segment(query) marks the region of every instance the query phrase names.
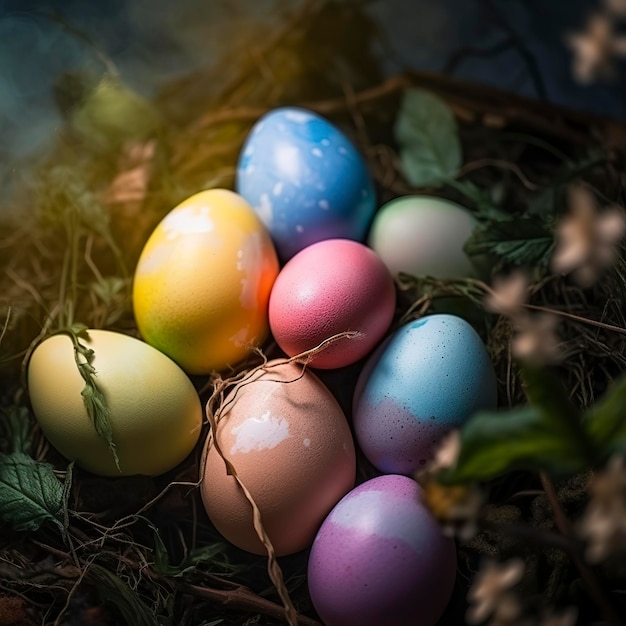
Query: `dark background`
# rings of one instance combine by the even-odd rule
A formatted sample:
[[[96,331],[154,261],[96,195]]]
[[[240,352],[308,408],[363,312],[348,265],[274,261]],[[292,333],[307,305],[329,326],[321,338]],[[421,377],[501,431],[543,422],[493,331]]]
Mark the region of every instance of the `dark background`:
[[[87,45],[63,27],[40,16],[40,12],[55,12],[70,26],[81,31],[118,66],[126,82],[148,96],[172,76],[216,61],[224,36],[232,36],[274,23],[299,0],[0,0],[0,156],[22,156],[41,146],[49,138],[59,120],[50,89],[58,74],[94,58]],[[598,4],[587,0],[369,0],[367,10],[376,19],[387,43],[379,49],[385,71],[391,75],[404,67],[447,72],[583,110],[626,119],[625,83],[623,68],[619,66],[615,79],[584,86],[576,83],[571,72],[572,56],[565,42],[566,33],[581,29],[587,18]],[[508,39],[516,42],[484,57],[481,52]],[[535,67],[537,75],[534,80],[529,69],[529,59]]]

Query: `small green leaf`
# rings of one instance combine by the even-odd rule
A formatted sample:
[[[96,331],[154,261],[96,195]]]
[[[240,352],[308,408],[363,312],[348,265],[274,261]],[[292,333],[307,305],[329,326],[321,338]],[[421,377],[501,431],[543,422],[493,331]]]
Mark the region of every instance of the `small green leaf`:
[[[92,563],[87,572],[87,576],[94,584],[97,593],[102,601],[115,606],[128,626],[154,626],[156,619],[153,613],[136,592],[115,574],[102,566]]]
[[[419,89],[408,89],[404,95],[394,129],[404,175],[411,184],[417,187],[436,186],[455,178],[462,161],[461,145],[456,122],[453,112],[443,100],[430,92]]]
[[[461,193],[474,204],[475,210],[473,214],[479,221],[483,220],[488,221],[506,221],[511,219],[511,215],[505,212],[496,205],[487,192],[471,181],[467,180],[454,180],[447,183]]]
[[[480,257],[484,255],[491,255],[496,257],[498,266],[509,264],[535,266],[542,268],[547,267],[554,244],[554,239],[551,230],[536,219],[524,218],[517,218],[506,221],[494,221],[477,227],[466,243],[464,248],[466,253],[471,257]]]
[[[461,449],[456,467],[443,471],[438,478],[442,483],[451,484],[488,480],[512,470],[542,470],[555,475],[568,475],[588,468],[594,457],[592,447],[583,428],[580,414],[574,407],[558,379],[548,369],[522,366],[522,376],[530,405],[505,411],[481,412],[471,417],[461,430]]]
[[[583,423],[586,431],[599,453],[599,460],[605,459],[615,452],[626,453],[626,377],[621,377],[595,405],[590,408],[584,416]]]
[[[37,462],[31,457],[19,452],[0,456],[0,520],[8,524],[18,531],[34,531],[40,528],[46,521],[50,521],[62,528],[63,486],[54,474],[52,467],[48,464]]]
[[[92,363],[96,357],[94,350],[81,343],[81,339],[89,341],[88,328],[82,324],[75,323],[71,327],[58,330],[55,334],[65,334],[69,336],[73,345],[76,366],[85,383],[81,393],[86,411],[98,435],[106,442],[113,457],[118,470],[120,469],[116,447],[113,440],[112,427],[110,421],[110,411],[105,396],[96,383],[97,372]]]
[[[541,411],[533,407],[527,406],[499,412],[482,412],[475,415],[466,423],[461,432],[461,451],[455,468],[441,472],[437,479],[444,484],[455,484],[489,480],[516,469],[535,470],[544,470],[552,474],[566,474],[578,471],[584,468],[584,464],[578,456],[572,454],[572,443],[566,432],[556,425],[545,419]]]
[[[124,142],[144,140],[155,135],[161,123],[158,111],[150,102],[128,87],[116,77],[105,76],[87,96],[80,106],[74,112],[72,118],[72,127],[83,138],[86,143],[95,149],[110,149]]]

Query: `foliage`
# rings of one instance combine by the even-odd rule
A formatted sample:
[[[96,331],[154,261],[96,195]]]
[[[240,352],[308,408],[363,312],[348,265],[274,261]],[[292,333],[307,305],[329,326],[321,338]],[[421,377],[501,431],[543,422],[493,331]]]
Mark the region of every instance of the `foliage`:
[[[36,531],[46,522],[51,522],[62,528],[63,486],[55,476],[51,465],[35,461],[32,457],[20,452],[0,455],[0,520],[19,531]]]

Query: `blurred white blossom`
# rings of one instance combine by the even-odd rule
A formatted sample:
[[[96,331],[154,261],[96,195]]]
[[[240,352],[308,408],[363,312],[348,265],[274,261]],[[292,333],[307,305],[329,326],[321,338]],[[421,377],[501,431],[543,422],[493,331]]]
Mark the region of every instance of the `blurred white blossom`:
[[[556,331],[558,320],[554,314],[546,313],[518,315],[513,320],[513,326],[515,334],[512,340],[512,353],[518,359],[539,364],[546,363],[554,363],[558,362],[560,355],[559,347],[560,341]]]
[[[574,54],[573,72],[576,79],[583,84],[588,84],[599,78],[611,77],[615,57],[626,56],[626,38],[617,34],[613,17],[609,13],[599,12],[590,16],[584,31],[568,35],[567,42]],[[616,0],[612,3],[618,5]]]
[[[498,277],[494,279],[494,283],[491,290],[485,298],[484,303],[486,310],[495,313],[511,316],[518,314],[527,300],[529,283],[528,278],[525,272],[519,270],[506,277]]]
[[[517,598],[514,594],[510,593],[510,589],[520,581],[523,575],[525,567],[522,559],[514,558],[505,563],[491,562],[486,562],[476,576],[473,584],[468,593],[468,600],[470,604],[466,614],[467,623],[474,624],[480,623],[493,615],[496,622],[502,623],[505,619],[510,623],[518,619],[521,612]]]
[[[566,274],[571,272],[575,280],[583,287],[589,287],[596,281],[600,273],[614,262],[617,254],[617,247],[626,230],[626,221],[623,211],[616,207],[610,207],[600,213],[595,198],[590,190],[577,184],[569,189],[569,214],[563,218],[557,226],[556,233],[557,247],[552,259],[552,271]]]
[[[618,550],[626,550],[626,470],[624,457],[619,454],[610,459],[605,469],[597,474],[591,481],[589,487],[590,499],[579,525],[579,533],[587,542],[586,558],[591,562],[599,562]]]
[[[442,438],[437,447],[429,466],[429,471],[438,471],[455,467],[457,462],[461,447],[461,440],[459,431],[455,428]]]

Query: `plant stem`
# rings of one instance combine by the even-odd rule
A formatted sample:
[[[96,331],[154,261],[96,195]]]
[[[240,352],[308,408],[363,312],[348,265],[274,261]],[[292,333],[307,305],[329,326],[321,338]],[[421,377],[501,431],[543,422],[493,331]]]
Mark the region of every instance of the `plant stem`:
[[[610,599],[602,587],[595,571],[585,563],[583,559],[574,552],[569,552],[571,557],[586,585],[590,595],[601,610],[609,626],[625,626]],[[555,523],[561,534],[568,538],[575,538],[570,521],[562,507],[555,488],[549,476],[544,472],[540,472],[540,479],[553,514]]]

